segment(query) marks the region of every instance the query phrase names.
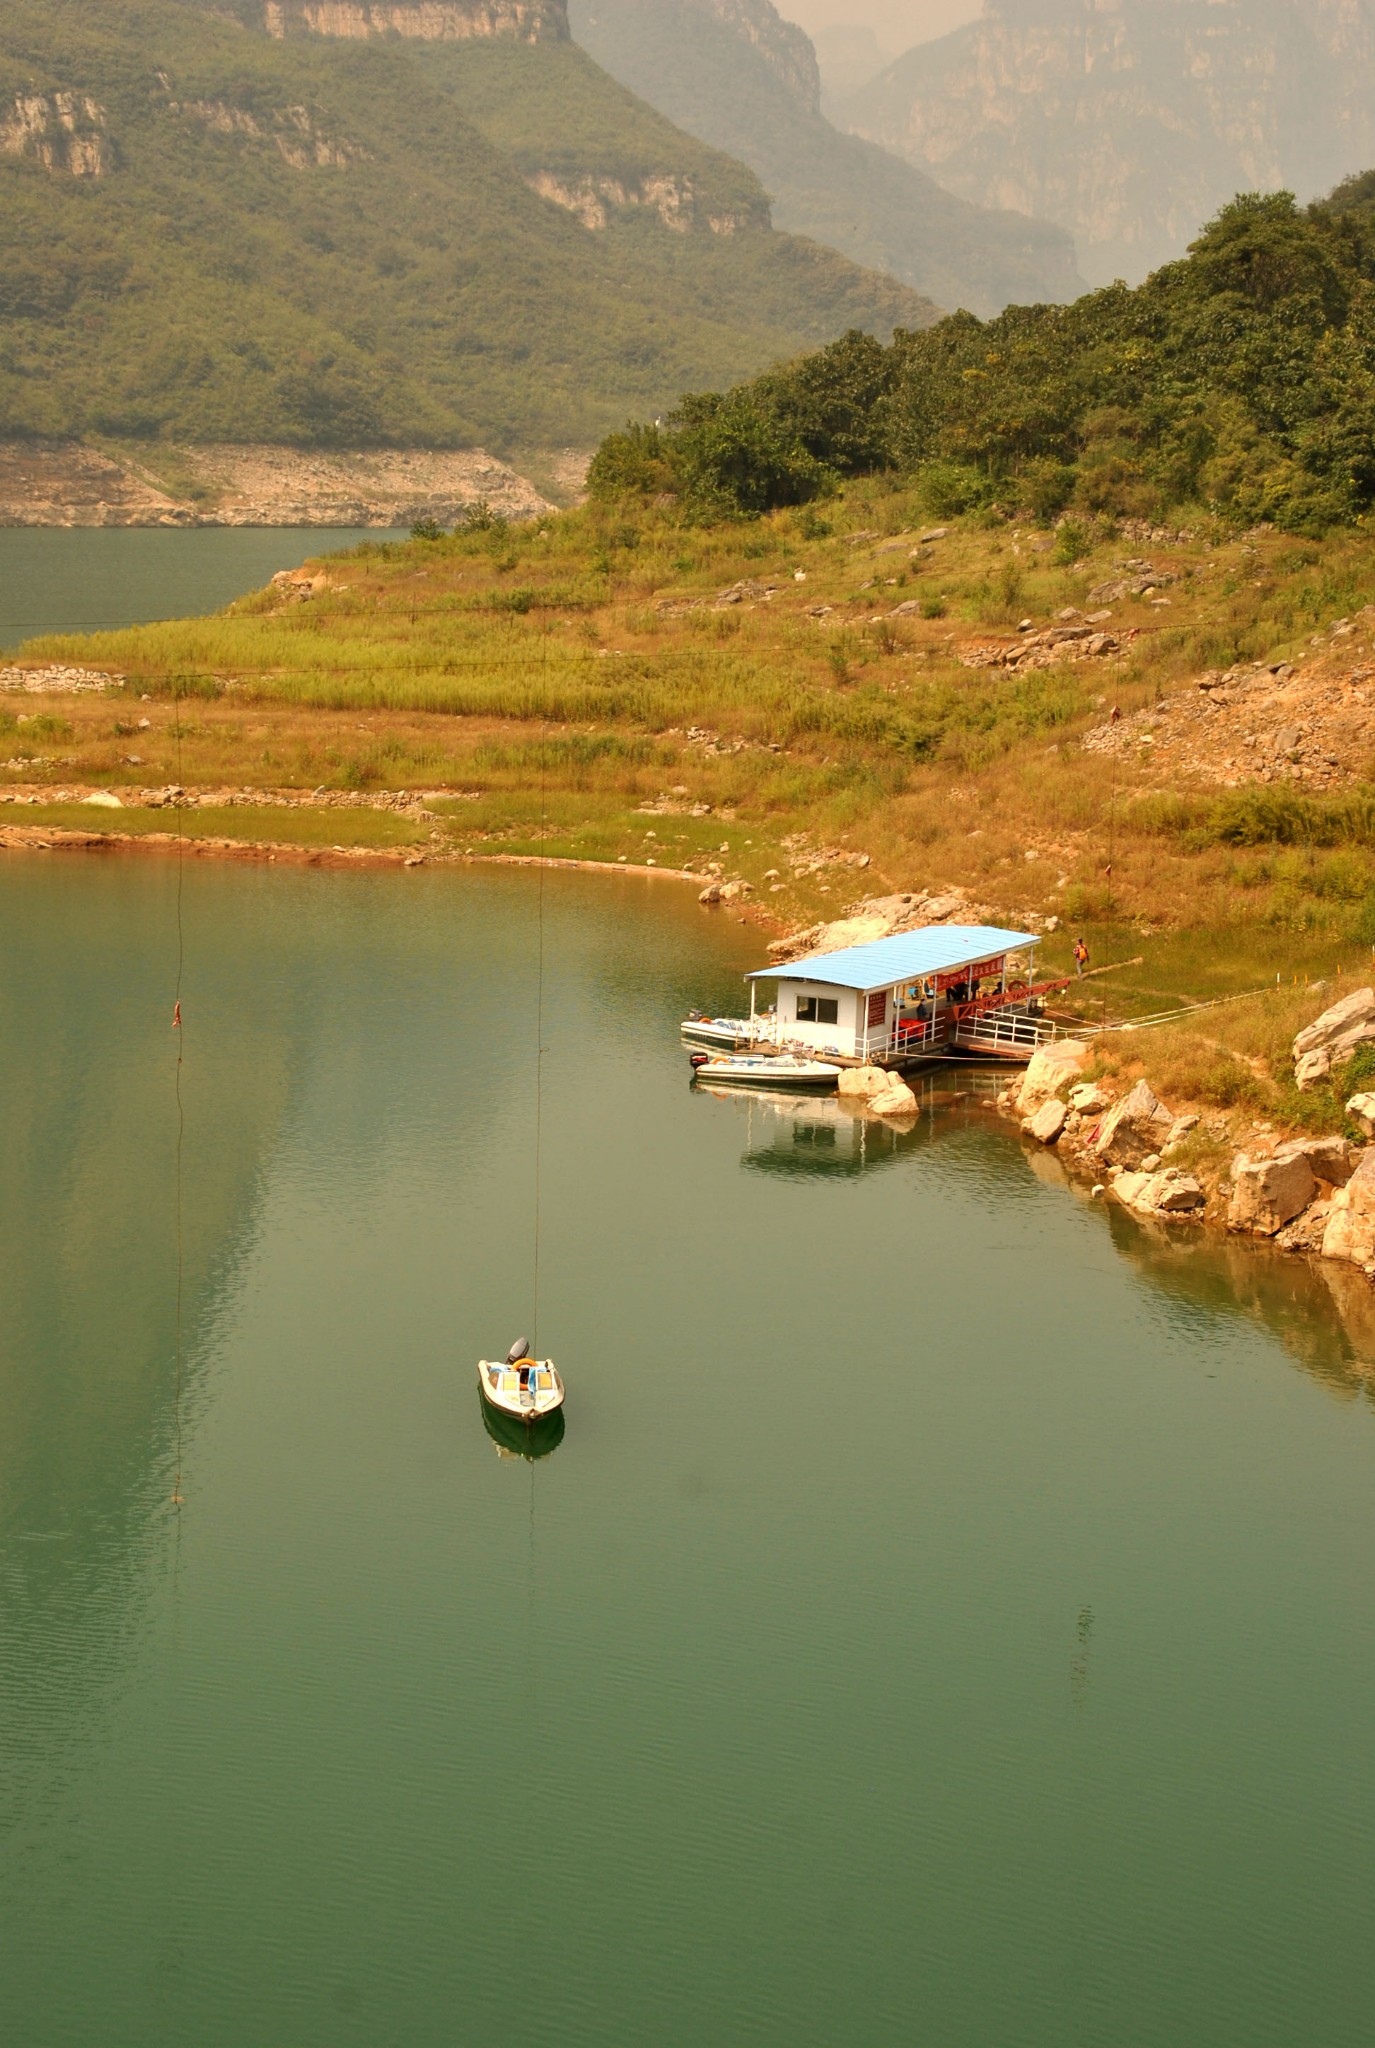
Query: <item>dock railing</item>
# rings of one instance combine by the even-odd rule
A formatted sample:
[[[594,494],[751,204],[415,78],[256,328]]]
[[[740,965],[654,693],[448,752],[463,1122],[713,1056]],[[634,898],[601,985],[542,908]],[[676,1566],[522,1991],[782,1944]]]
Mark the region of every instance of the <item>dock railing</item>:
[[[939,1054],[945,1047],[949,1038],[947,1018],[943,1015],[935,1020],[917,1020],[913,1018],[900,1018],[885,1032],[867,1034],[862,1049],[863,1056],[870,1060],[878,1060]]]
[[[1029,1056],[1059,1035],[1056,1025],[1050,1020],[1021,1011],[989,1010],[957,1023],[952,1039],[955,1049],[1006,1057]]]

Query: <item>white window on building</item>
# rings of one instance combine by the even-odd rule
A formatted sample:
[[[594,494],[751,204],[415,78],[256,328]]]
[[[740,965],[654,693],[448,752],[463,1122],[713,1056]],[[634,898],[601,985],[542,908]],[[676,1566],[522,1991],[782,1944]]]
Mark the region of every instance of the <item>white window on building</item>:
[[[798,1022],[807,1022],[822,1025],[834,1025],[838,1023],[839,1008],[838,999],[812,996],[798,996],[796,1014]]]

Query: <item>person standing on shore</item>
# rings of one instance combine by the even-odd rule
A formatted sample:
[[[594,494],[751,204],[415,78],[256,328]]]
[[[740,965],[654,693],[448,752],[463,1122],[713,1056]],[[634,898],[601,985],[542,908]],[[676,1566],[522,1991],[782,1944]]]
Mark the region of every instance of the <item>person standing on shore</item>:
[[[1073,951],[1077,977],[1082,978],[1090,958],[1087,947],[1081,936],[1075,940]]]

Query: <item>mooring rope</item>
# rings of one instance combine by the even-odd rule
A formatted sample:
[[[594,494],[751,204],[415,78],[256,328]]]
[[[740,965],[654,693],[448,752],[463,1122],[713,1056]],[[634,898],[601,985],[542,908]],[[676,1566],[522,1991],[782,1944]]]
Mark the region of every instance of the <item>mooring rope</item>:
[[[176,1036],[175,1089],[177,1128],[175,1163],[175,1214],[176,1274],[174,1421],[175,1443],[175,1475],[171,1501],[177,1509],[184,1504],[181,1488],[183,1455],[182,1420],[183,1366],[183,1152],[185,1119],[181,1085],[184,1050],[184,1032],[181,1003],[184,962],[183,893],[185,837],[184,828],[184,791],[182,787],[182,741],[179,686],[174,685],[174,722],[178,823],[176,896],[177,963],[173,1026]]]
[[[543,647],[543,681],[545,704],[540,747],[540,807],[537,918],[538,930],[536,1088],[534,1167],[534,1223],[532,1353],[537,1360],[539,1355],[538,1339],[540,1276],[542,1130],[542,1084],[545,957],[544,910],[545,863],[544,854],[547,809],[548,663],[548,637],[546,629]]]

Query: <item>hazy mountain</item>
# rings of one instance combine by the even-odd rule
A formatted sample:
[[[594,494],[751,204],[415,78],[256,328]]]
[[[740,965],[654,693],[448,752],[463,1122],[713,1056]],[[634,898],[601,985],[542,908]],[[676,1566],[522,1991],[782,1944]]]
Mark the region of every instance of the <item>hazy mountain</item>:
[[[818,35],[837,25],[869,29],[889,51],[904,50],[947,33],[978,16],[982,0],[779,0],[781,14],[802,27],[815,42]]]
[[[877,77],[891,60],[869,25],[832,24],[811,37],[820,72],[822,109],[829,114],[833,106],[847,98]]]
[[[1290,188],[1309,198],[1375,159],[1375,0],[986,0],[980,21],[910,51],[845,103],[841,116],[850,128],[928,170],[953,192],[981,204],[1014,207],[1056,220],[1074,234],[1083,273],[1093,281],[1135,280],[1184,249],[1205,219],[1238,190]]]
[[[856,324],[880,332],[923,323],[932,309],[912,291],[772,229],[766,195],[751,172],[681,132],[607,76],[570,38],[562,0],[152,0],[6,0],[0,15],[0,434],[175,436],[193,440],[520,447],[588,442],[631,410],[663,409],[684,389],[729,379]]]
[[[1064,300],[1081,288],[1070,241],[1062,231],[1018,213],[986,210],[962,203],[892,153],[838,132],[821,111],[819,71],[810,41],[767,0],[571,0],[570,17],[577,40],[612,74],[688,132],[748,163],[772,196],[777,224],[840,249],[860,263],[884,269],[951,309],[962,306],[986,315],[1013,301]]]

